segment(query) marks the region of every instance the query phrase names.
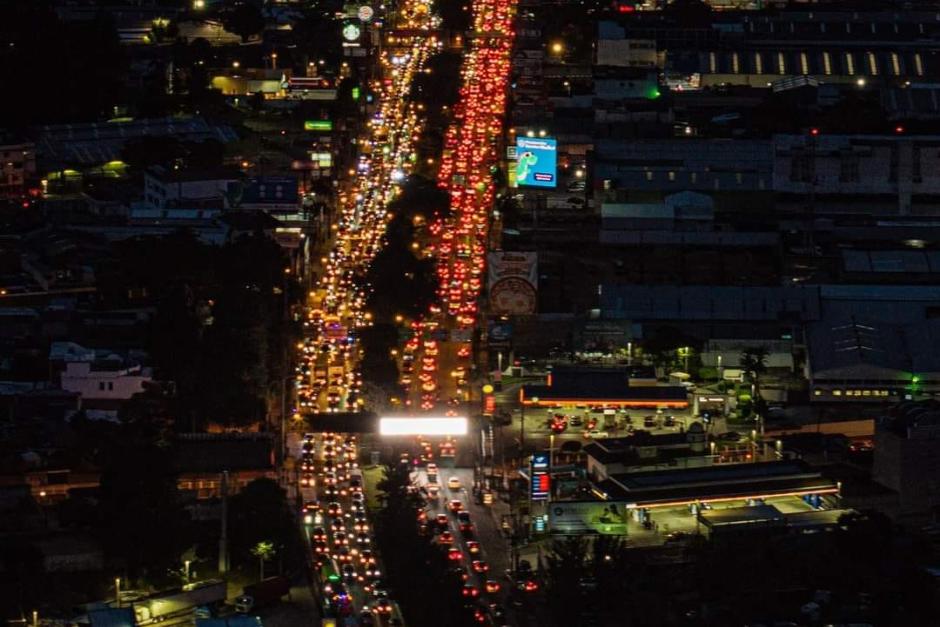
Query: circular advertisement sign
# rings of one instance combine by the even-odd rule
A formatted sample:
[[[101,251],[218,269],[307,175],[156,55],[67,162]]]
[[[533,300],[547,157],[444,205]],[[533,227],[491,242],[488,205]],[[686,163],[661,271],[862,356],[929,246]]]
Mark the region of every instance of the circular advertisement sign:
[[[374,15],[374,11],[372,7],[368,5],[363,5],[358,8],[357,16],[360,20],[364,22],[368,22],[372,19]]]
[[[518,315],[533,314],[536,310],[536,291],[533,285],[524,279],[513,277],[508,277],[498,281],[491,287],[490,298],[492,310],[501,314]]]

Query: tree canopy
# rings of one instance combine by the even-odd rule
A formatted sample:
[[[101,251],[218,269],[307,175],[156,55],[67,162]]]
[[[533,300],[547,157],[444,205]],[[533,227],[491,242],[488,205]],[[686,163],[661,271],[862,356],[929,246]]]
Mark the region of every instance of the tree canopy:
[[[251,482],[229,499],[229,534],[231,555],[234,563],[249,564],[259,558],[259,544],[269,543],[272,549],[263,551],[265,560],[270,559],[275,553],[290,563],[302,561],[301,548],[295,519],[291,511],[285,491],[272,479],[261,478]]]

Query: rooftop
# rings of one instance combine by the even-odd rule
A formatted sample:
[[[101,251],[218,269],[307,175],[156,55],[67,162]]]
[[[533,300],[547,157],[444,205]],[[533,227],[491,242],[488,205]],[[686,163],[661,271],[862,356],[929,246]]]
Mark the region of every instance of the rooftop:
[[[212,139],[225,143],[236,140],[238,136],[230,127],[212,125],[203,118],[196,116],[169,116],[160,118],[147,118],[125,121],[46,125],[39,129],[40,134],[37,149],[43,160],[52,164],[97,165],[120,159],[122,146],[129,140],[150,136],[174,136],[183,141],[201,141]]]
[[[847,319],[826,320],[810,325],[807,331],[810,360],[814,375],[832,376],[838,373],[867,366],[895,372],[904,376],[914,373],[940,373],[940,356],[933,349],[940,341],[940,319],[929,319],[916,323],[903,325],[852,317]]]
[[[632,458],[632,453],[634,449],[642,447],[664,447],[681,445],[690,443],[689,434],[699,434],[702,439],[703,430],[700,423],[693,423],[688,432],[682,432],[654,434],[644,430],[637,430],[633,435],[616,438],[608,438],[595,440],[582,448],[586,454],[604,464],[613,463]]]
[[[757,497],[781,496],[789,494],[832,492],[836,490],[836,483],[823,477],[800,461],[777,461],[771,462],[719,465],[686,469],[615,474],[597,486],[607,494],[607,500],[623,500],[650,507],[694,501],[729,500]]]
[[[272,470],[274,466],[274,435],[267,433],[234,433],[230,434],[188,434],[178,436],[175,445],[176,456],[175,467],[181,473],[219,473],[223,471],[256,470]]]
[[[522,387],[523,397],[529,400],[550,401],[554,400],[587,403],[656,401],[671,402],[687,402],[687,391],[679,386],[631,385],[631,380],[654,378],[648,367],[620,367],[612,368],[598,367],[554,366],[546,384],[527,384]]]
[[[915,430],[929,431],[940,433],[940,402],[930,399],[931,400],[903,402],[893,407],[888,415],[881,418],[877,425],[881,428],[885,429],[903,437],[910,437]]]
[[[155,165],[147,169],[147,175],[165,182],[189,182],[215,180],[225,181],[236,180],[240,180],[242,177],[241,173],[235,168],[214,168],[210,169],[196,168],[190,168],[178,170],[172,170],[160,165]]]

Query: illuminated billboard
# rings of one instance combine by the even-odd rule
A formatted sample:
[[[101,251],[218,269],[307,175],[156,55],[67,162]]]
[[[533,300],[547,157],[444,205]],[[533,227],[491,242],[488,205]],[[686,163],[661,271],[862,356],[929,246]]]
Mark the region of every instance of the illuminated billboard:
[[[417,435],[436,436],[457,436],[466,435],[468,428],[468,420],[464,417],[380,417],[380,433],[384,436],[413,436]]]
[[[333,125],[331,120],[304,120],[304,131],[332,131]]]
[[[557,141],[552,138],[539,138],[517,137],[516,149],[515,184],[520,187],[530,187],[555,188],[557,184]]]
[[[549,512],[549,525],[552,533],[571,534],[606,534],[621,535],[626,534],[629,507],[626,503],[606,502],[562,502],[558,501],[550,505]]]
[[[490,294],[490,312],[497,315],[527,315],[536,313],[537,305],[537,252],[496,252],[488,254],[488,282]],[[504,334],[502,338],[497,337],[496,340],[508,343],[509,336]],[[510,326],[508,335],[512,335]]]

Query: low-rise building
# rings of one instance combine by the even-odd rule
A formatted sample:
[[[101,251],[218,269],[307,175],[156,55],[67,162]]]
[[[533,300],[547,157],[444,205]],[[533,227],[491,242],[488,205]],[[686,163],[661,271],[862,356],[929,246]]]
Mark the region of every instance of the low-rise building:
[[[147,208],[160,211],[177,208],[194,209],[220,209],[228,204],[226,194],[230,186],[241,179],[237,171],[221,169],[213,171],[191,170],[171,170],[161,166],[154,166],[145,171],[144,184],[144,203]]]
[[[178,472],[178,489],[192,495],[198,500],[217,499],[222,493],[223,473],[228,472],[227,485],[228,494],[236,493],[253,480],[261,478],[276,479],[278,475],[274,460],[274,436],[269,433],[229,433],[225,434],[182,434],[175,440],[175,467]]]
[[[32,142],[12,141],[4,141],[0,136],[0,196],[19,197],[26,194],[29,183],[36,177],[36,153],[35,146]]]
[[[807,330],[808,356],[806,366],[810,389],[810,400],[820,402],[879,402],[921,398],[940,393],[940,361],[934,349],[940,341],[940,320],[930,319],[914,323],[896,324],[886,321],[851,316],[847,318],[829,318],[810,325]]]
[[[940,404],[933,400],[929,401],[901,403],[876,423],[874,460],[871,479],[897,493],[898,497],[898,510],[894,514],[900,519],[936,522],[940,513]]]
[[[704,429],[701,423],[693,422],[686,432],[654,434],[646,431],[639,431],[627,437],[598,439],[583,448],[587,461],[587,474],[595,482],[602,481],[612,475],[660,468],[705,466],[712,464],[712,456],[708,454],[708,446]]]
[[[132,365],[125,364],[121,358],[91,361],[68,362],[60,376],[61,389],[80,394],[83,409],[91,416],[106,418],[115,418],[120,405],[135,395],[144,391],[147,383],[152,381],[151,369],[138,364]]]

